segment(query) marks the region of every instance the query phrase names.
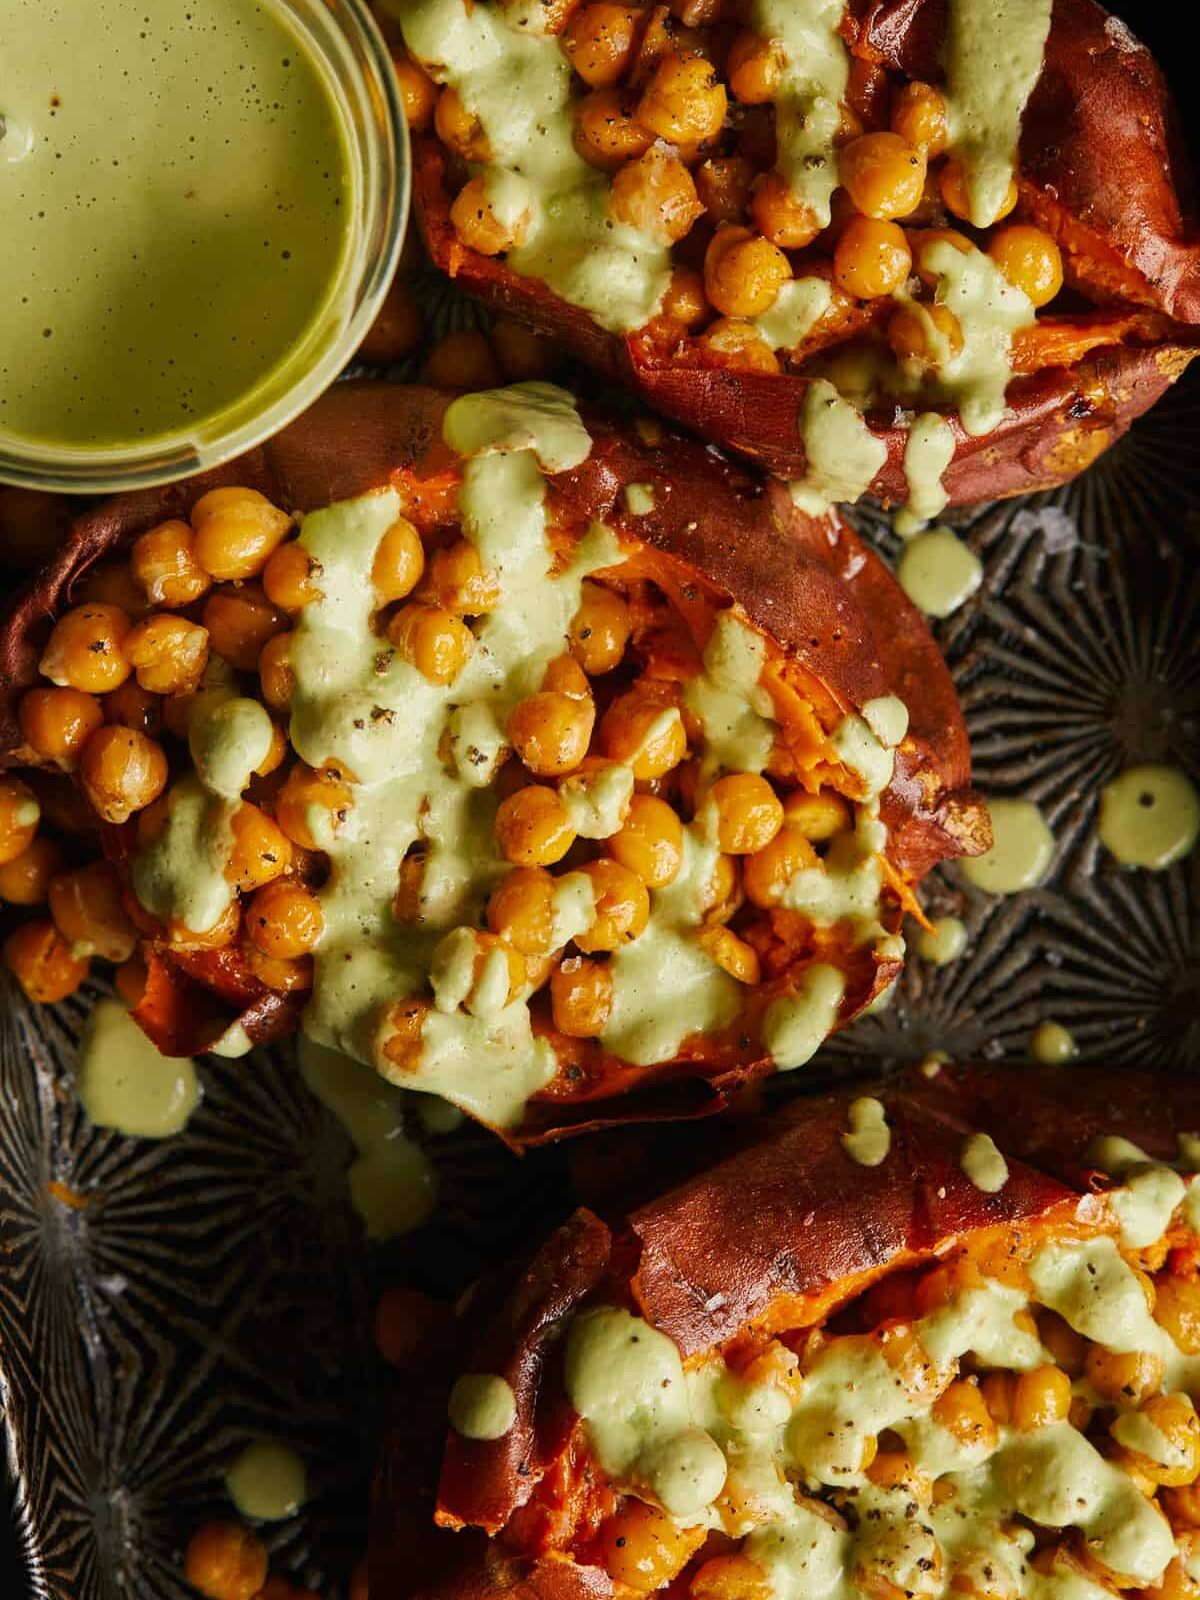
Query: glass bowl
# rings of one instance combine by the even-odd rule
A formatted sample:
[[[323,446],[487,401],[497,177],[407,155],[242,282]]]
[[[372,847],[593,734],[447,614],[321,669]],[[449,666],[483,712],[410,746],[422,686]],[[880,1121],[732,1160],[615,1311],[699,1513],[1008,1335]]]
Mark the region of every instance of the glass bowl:
[[[280,430],[319,396],[347,365],[373,321],[394,274],[403,241],[410,195],[410,162],[407,127],[387,47],[363,0],[264,0],[298,36],[323,74],[339,110],[348,149],[350,233],[332,290],[299,341],[254,386],[216,414],[143,442],[93,448],[44,444],[0,431],[0,483],[60,492],[97,494],[154,486],[209,469],[244,452]]]

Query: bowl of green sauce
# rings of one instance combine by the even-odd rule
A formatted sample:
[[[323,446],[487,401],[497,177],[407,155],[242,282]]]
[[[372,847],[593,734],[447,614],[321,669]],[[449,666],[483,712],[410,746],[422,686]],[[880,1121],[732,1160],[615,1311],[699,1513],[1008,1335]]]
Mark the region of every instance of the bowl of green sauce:
[[[0,215],[5,219],[0,282],[0,481],[65,491],[98,492],[165,482],[229,459],[278,430],[334,379],[361,341],[386,291],[398,258],[409,204],[407,133],[387,50],[361,0],[6,0],[0,20]]]

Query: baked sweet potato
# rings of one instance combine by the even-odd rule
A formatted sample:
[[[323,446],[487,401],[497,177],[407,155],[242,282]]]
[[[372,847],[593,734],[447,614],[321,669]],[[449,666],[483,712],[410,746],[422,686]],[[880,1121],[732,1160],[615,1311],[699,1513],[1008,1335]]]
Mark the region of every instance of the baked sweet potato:
[[[958,1069],[791,1104],[753,1143],[620,1219],[579,1212],[546,1244],[498,1305],[482,1294],[460,1308],[458,1346],[442,1357],[441,1407],[427,1358],[404,1384],[375,1488],[370,1583],[377,1600],[443,1600],[505,1593],[519,1600],[623,1596],[662,1590],[674,1600],[754,1600],[813,1592],[913,1594],[1173,1592],[1192,1553],[1192,1486],[1200,1472],[1196,1314],[1200,1301],[1195,1183],[1154,1158],[1192,1170],[1200,1091],[1194,1083],[1076,1067],[1014,1081],[1012,1073]]]
[[[518,1144],[611,1120],[705,1112],[778,1063],[799,1066],[828,1030],[866,1006],[900,971],[899,926],[919,878],[937,859],[986,847],[987,815],[969,788],[966,736],[946,670],[921,620],[882,565],[837,517],[804,517],[781,488],[660,427],[578,412],[569,394],[540,384],[466,397],[370,383],[340,386],[266,447],[218,471],[159,492],[122,495],[81,516],[56,561],[9,607],[0,627],[0,750],[56,822],[65,774],[82,787],[109,866],[73,867],[49,885],[51,917],[18,930],[8,963],[34,997],[61,998],[87,969],[80,953],[144,960],[127,974],[138,1022],[166,1052],[235,1051],[301,1027],[411,1087],[445,1094]]]
[[[594,5],[575,0],[539,12],[494,0],[457,10],[458,0],[385,0],[383,10],[409,43],[396,47],[411,97],[416,209],[434,263],[494,309],[525,320],[668,416],[835,500],[867,491],[931,517],[939,508],[1054,486],[1081,471],[1165,391],[1195,354],[1200,316],[1200,259],[1187,167],[1164,80],[1149,53],[1093,0],[1058,0],[1001,15],[963,0],[853,0],[843,15],[762,8],[766,23],[721,0]],[[981,210],[963,177],[973,160],[971,84],[954,67],[955,18],[961,35],[976,34],[974,68],[1000,104],[1020,76],[1024,30],[1033,29],[1034,54],[1022,116],[1019,91],[1005,108],[1020,134],[1011,193]],[[982,412],[970,376],[996,340],[995,320],[975,319],[955,273],[965,256],[991,281],[990,302],[1018,287],[1029,296],[1004,338],[1003,370]],[[572,254],[572,231],[593,255],[619,234],[628,257],[607,301]],[[845,415],[838,443],[822,444],[819,426],[832,393],[844,394],[869,427]],[[931,417],[937,445],[908,450],[914,413]],[[950,227],[960,258],[934,263],[926,252]],[[538,162],[558,120],[574,130],[553,161]],[[888,193],[879,173],[895,160],[918,170]],[[579,192],[593,193],[587,216],[569,210]],[[534,48],[537,28],[560,66]],[[1040,23],[1048,25],[1039,69],[1036,48]],[[788,56],[788,27],[805,46]]]

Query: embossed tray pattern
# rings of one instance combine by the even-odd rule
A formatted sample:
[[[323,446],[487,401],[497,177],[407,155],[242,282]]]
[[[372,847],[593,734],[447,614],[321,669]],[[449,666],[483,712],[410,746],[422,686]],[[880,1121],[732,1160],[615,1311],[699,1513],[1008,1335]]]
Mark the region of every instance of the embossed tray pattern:
[[[50,1012],[28,1008],[7,984],[0,999],[0,1387],[18,1542],[36,1600],[183,1600],[179,1553],[190,1529],[223,1506],[222,1471],[247,1437],[266,1434],[293,1442],[307,1462],[314,1498],[302,1514],[267,1531],[274,1568],[336,1600],[363,1548],[366,1497],[383,1377],[369,1344],[370,1307],[380,1284],[402,1280],[450,1295],[485,1266],[546,1230],[570,1203],[572,1156],[560,1148],[517,1161],[470,1127],[429,1141],[439,1173],[440,1205],[429,1228],[380,1249],[368,1250],[345,1189],[350,1143],[306,1091],[288,1050],[202,1065],[205,1099],[183,1135],[160,1144],[125,1139],[87,1124],[72,1093],[71,1064],[93,988]],[[936,628],[966,707],[981,790],[1036,799],[1056,835],[1054,866],[1039,888],[998,900],[969,889],[952,869],[936,874],[922,895],[932,913],[960,915],[971,933],[967,954],[941,969],[914,959],[888,1007],[837,1038],[805,1073],[773,1082],[771,1095],[798,1093],[832,1076],[879,1070],[937,1049],[1012,1061],[1015,1094],[1035,1024],[1050,1017],[1069,1026],[1086,1056],[1184,1070],[1200,1066],[1200,854],[1161,874],[1119,872],[1096,840],[1097,792],[1131,762],[1168,760],[1200,778],[1200,381],[1187,381],[1075,485],[950,518],[985,564],[984,584],[969,603]],[[441,328],[476,314],[430,284],[430,321]],[[887,555],[898,548],[885,517],[865,509],[855,519]],[[0,1598],[23,1593],[26,1580],[6,1577],[0,1547]]]

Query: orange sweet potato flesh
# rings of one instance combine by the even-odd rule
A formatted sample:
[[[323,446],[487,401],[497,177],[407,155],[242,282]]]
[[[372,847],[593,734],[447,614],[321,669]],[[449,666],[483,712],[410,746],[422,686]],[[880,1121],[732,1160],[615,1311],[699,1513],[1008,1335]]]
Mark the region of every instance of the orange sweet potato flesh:
[[[533,1507],[553,1506],[569,1482],[570,1515],[588,1503],[604,1507],[604,1488],[572,1450],[573,1415],[564,1398],[556,1353],[568,1317],[590,1298],[623,1299],[677,1343],[686,1359],[726,1343],[749,1328],[814,1325],[888,1269],[914,1265],[983,1234],[1046,1232],[1093,1224],[1075,1213],[1098,1179],[1086,1157],[1094,1134],[1120,1132],[1155,1155],[1175,1156],[1175,1135],[1200,1121],[1200,1083],[1146,1074],[1073,1068],[1023,1073],[1016,1093],[1011,1069],[945,1069],[932,1081],[917,1075],[876,1088],[892,1132],[892,1151],[877,1169],[854,1164],[841,1145],[849,1103],[862,1086],[791,1104],[759,1132],[759,1139],[611,1224],[581,1210],[551,1238],[497,1309],[474,1301],[461,1319],[460,1343],[447,1349],[442,1377],[424,1368],[407,1381],[381,1458],[372,1517],[370,1584],[375,1600],[465,1600],[501,1592],[516,1600],[563,1600],[613,1594],[611,1579],[599,1567],[574,1565],[549,1541],[529,1541]],[[502,1374],[516,1395],[517,1421],[509,1434],[494,1442],[469,1441],[446,1429],[444,1406],[451,1376],[462,1369]],[[985,1195],[964,1176],[959,1155],[967,1132],[989,1131],[1007,1158],[1010,1178],[999,1194]]]
[[[890,864],[912,884],[940,859],[987,847],[987,816],[970,787],[966,733],[949,676],[923,621],[881,563],[837,516],[811,519],[797,511],[782,487],[657,424],[643,430],[584,409],[594,447],[582,466],[551,479],[551,491],[572,519],[606,521],[627,541],[640,540],[660,577],[688,575],[721,605],[732,599],[785,650],[793,670],[840,715],[882,695],[899,694],[910,710],[910,727],[880,811],[891,832]],[[238,483],[258,489],[288,509],[309,511],[401,479],[407,494],[444,495],[458,464],[441,437],[442,415],[451,397],[428,389],[370,383],[338,385],[275,440],[218,470],[160,490],[120,495],[81,515],[54,562],[0,615],[0,767],[26,762],[15,712],[21,693],[37,679],[37,661],[51,619],[70,606],[76,585],[93,566],[166,517],[186,514],[199,496],[216,485]],[[149,938],[150,982],[136,1018],[164,1051],[189,1054],[206,1047],[236,1020],[255,1041],[294,1031],[302,1001],[266,989],[233,952],[187,951]],[[770,1060],[710,1059],[703,1053],[649,1075],[637,1094],[615,1095],[607,1086],[554,1084],[513,1142],[527,1143],[632,1117],[699,1114],[719,1107],[742,1084],[771,1070]],[[847,991],[844,1021],[898,974],[899,961],[860,962]],[[623,488],[633,482],[653,485],[655,509],[635,518],[624,509]],[[125,835],[105,829],[106,849],[119,858]]]
[[[1021,199],[1013,220],[1028,220],[1050,231],[1061,245],[1068,286],[1103,312],[1093,338],[1025,337],[1016,351],[1006,417],[988,436],[970,437],[950,414],[957,450],[942,480],[953,506],[1056,486],[1082,471],[1164,393],[1200,348],[1200,238],[1190,208],[1190,181],[1164,79],[1149,53],[1093,0],[1055,0],[1041,75],[1026,110],[1020,147]],[[461,245],[450,222],[445,161],[437,140],[425,133],[414,137],[414,206],[435,263],[492,308],[529,322],[605,375],[627,385],[655,409],[787,478],[802,476],[806,462],[800,426],[810,379],[801,375],[740,372],[712,367],[694,341],[670,348],[649,332],[612,336],[541,283],[512,273],[501,258],[487,258]],[[940,81],[939,55],[946,30],[947,0],[871,0],[851,6],[846,28],[855,57],[917,79]],[[907,433],[885,412],[867,416],[889,453],[870,490],[890,503],[907,498],[903,459]],[[1130,306],[1159,314],[1147,320],[1124,317]]]

